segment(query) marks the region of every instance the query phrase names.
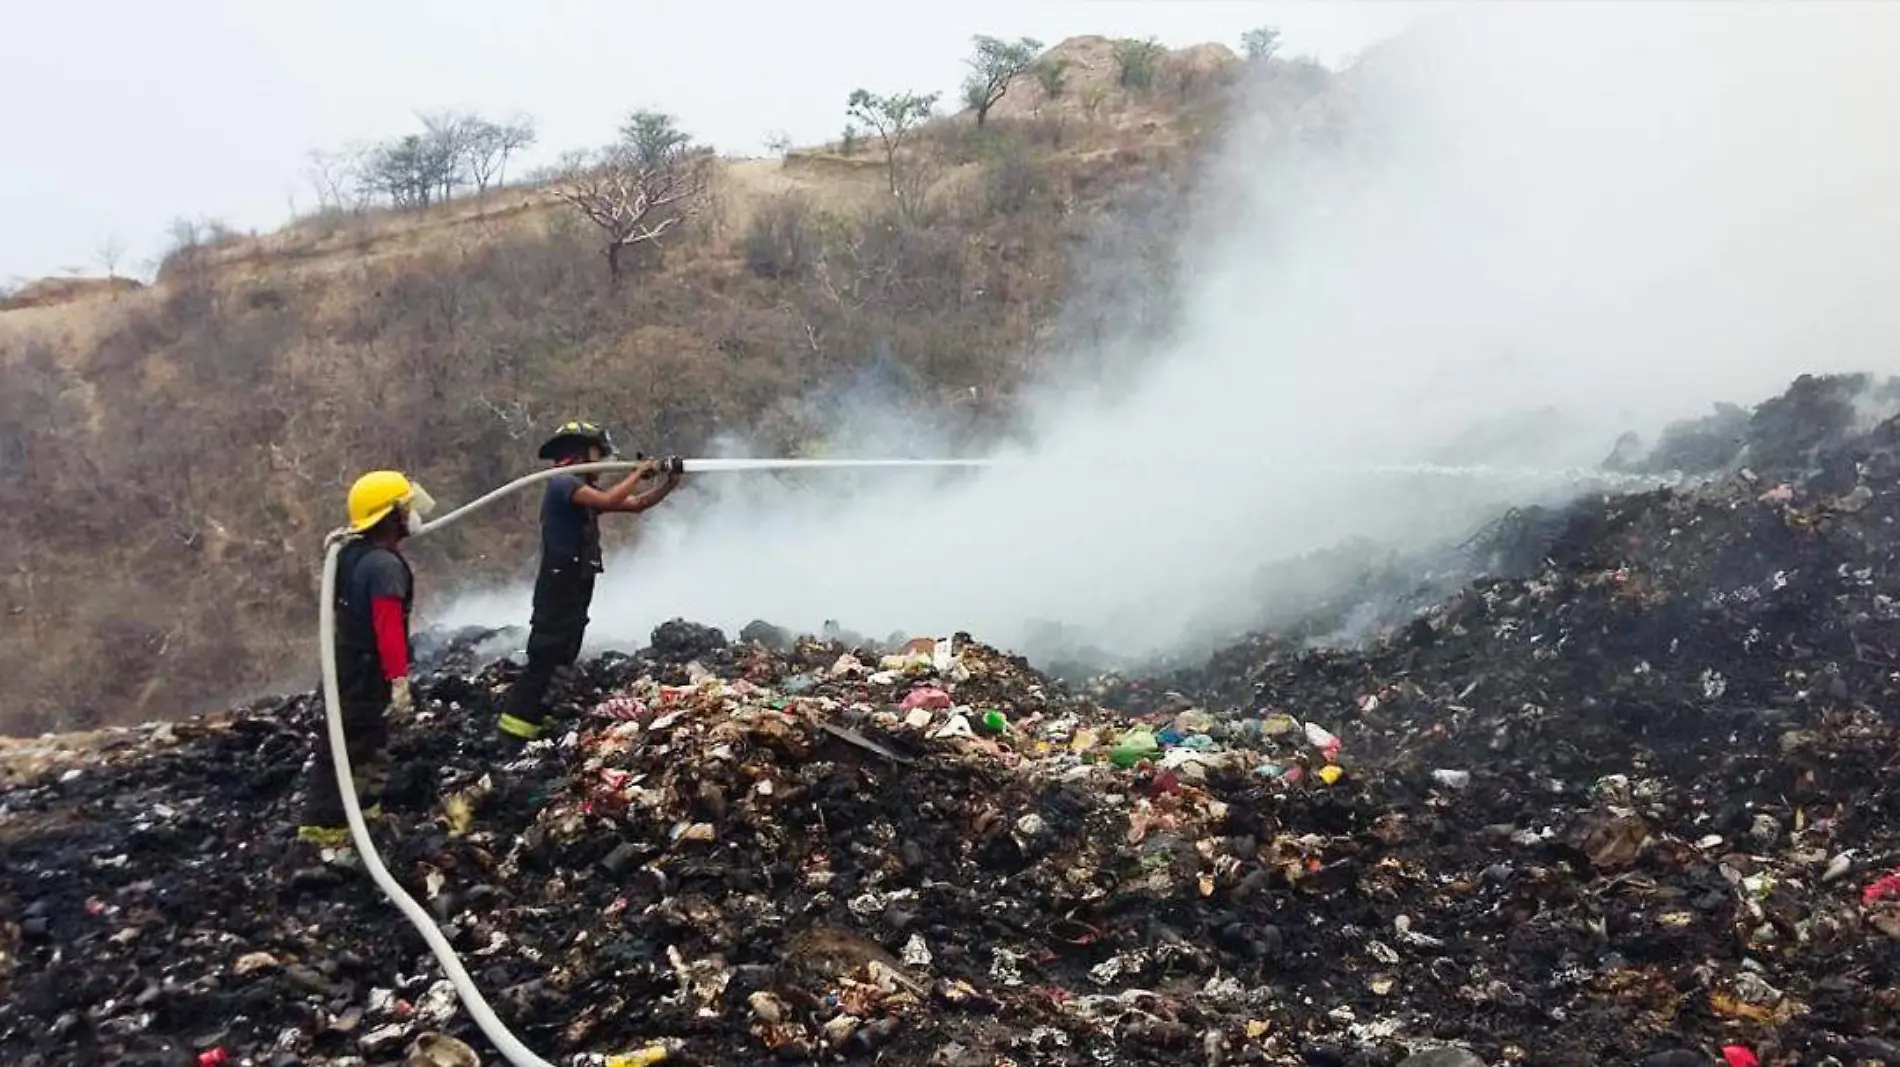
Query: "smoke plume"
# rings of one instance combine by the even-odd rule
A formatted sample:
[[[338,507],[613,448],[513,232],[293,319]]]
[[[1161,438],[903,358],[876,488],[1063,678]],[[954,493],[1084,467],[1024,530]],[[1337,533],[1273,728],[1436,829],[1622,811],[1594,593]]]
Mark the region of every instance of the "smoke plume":
[[[1079,626],[1097,646],[1130,656],[1175,647],[1194,627],[1243,624],[1259,611],[1256,569],[1352,537],[1405,548],[1458,531],[1500,505],[1563,495],[1564,477],[1481,479],[1341,471],[1352,466],[1430,462],[1562,468],[1601,461],[1619,433],[1705,412],[1715,401],[1758,402],[1804,371],[1895,370],[1900,321],[1900,129],[1888,112],[1900,95],[1900,10],[1882,5],[1477,5],[1374,49],[1311,108],[1241,106],[1214,166],[1193,191],[1192,222],[1179,236],[1173,329],[1112,381],[1078,377],[1088,358],[1067,361],[1031,394],[1028,446],[999,454],[1023,462],[970,475],[706,475],[654,513],[641,551],[609,560],[590,635],[598,644],[639,645],[655,623],[678,615],[735,629],[754,617],[812,631],[829,618],[871,635],[967,631],[1022,648],[1039,620]],[[927,412],[897,418],[869,393],[838,418],[838,453],[916,456],[935,443]],[[459,604],[452,622],[526,622],[526,591]]]

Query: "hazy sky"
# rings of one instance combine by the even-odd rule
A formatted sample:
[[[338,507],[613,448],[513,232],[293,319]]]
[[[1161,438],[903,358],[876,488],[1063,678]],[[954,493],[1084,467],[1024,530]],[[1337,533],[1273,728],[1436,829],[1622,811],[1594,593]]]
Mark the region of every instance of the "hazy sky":
[[[1009,2],[970,0],[952,4],[900,4],[831,0],[815,4],[601,0],[338,0],[299,5],[229,0],[0,0],[0,100],[6,100],[6,160],[0,167],[0,283],[79,269],[97,273],[101,247],[115,235],[128,247],[120,271],[131,274],[158,251],[167,222],[181,216],[219,218],[240,229],[269,229],[315,202],[304,173],[308,150],[407,132],[420,110],[459,106],[502,117],[521,110],[537,118],[542,136],[536,159],[605,140],[632,107],[652,106],[677,114],[688,129],[730,154],[759,154],[774,130],[805,144],[836,136],[850,89],[954,91],[972,34],[1037,37],[1049,44],[1073,35],[1154,36],[1172,46],[1217,40],[1235,47],[1243,30],[1264,24],[1281,27],[1287,50],[1335,62],[1418,17],[1417,5],[1250,2]]]

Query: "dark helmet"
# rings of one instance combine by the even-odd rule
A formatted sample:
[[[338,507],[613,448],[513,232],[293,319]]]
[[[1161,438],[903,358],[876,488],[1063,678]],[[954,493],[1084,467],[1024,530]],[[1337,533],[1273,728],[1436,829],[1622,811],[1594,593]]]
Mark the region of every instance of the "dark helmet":
[[[618,452],[608,431],[594,423],[576,420],[565,423],[541,446],[538,454],[540,459],[551,461],[561,460],[591,445],[600,447],[604,458],[616,456]]]

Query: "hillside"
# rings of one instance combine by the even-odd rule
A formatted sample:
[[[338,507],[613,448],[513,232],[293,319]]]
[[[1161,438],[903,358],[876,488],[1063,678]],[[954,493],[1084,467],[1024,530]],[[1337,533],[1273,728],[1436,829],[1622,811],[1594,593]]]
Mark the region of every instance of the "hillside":
[[[18,732],[187,714],[229,695],[309,680],[317,549],[355,472],[387,465],[413,470],[442,501],[465,500],[532,466],[537,434],[577,413],[605,420],[633,447],[690,455],[718,437],[743,434],[759,454],[809,452],[827,436],[825,397],[871,376],[954,439],[986,438],[1009,424],[1012,394],[1039,365],[1108,328],[1081,315],[1059,316],[1084,264],[1097,308],[1134,272],[1146,275],[1130,294],[1162,306],[1169,248],[1204,148],[1235,100],[1321,121],[1338,106],[1328,72],[1310,63],[1241,64],[1218,45],[1158,55],[1133,86],[1118,71],[1114,41],[1078,37],[1049,51],[1066,72],[1052,96],[1041,79],[1020,78],[980,128],[967,113],[929,121],[894,158],[912,195],[898,204],[877,143],[810,147],[776,160],[720,159],[699,207],[662,241],[638,247],[622,283],[610,284],[594,228],[542,187],[505,187],[414,210],[333,211],[254,238],[186,231],[149,286],[65,279],[31,286],[0,305],[0,454],[9,473],[0,505],[0,570],[5,576],[0,727]],[[420,561],[432,597],[531,566],[531,524],[519,509],[425,545]]]

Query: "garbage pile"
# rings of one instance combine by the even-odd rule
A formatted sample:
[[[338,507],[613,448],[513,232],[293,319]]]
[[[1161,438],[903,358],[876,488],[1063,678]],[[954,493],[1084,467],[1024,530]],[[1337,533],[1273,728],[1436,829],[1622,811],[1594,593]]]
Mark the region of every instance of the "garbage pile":
[[[1500,526],[1490,547],[1522,565],[1474,581],[1358,649],[1317,649],[1259,634],[1186,671],[1065,686],[962,633],[872,648],[749,626],[740,640],[685,622],[667,623],[640,654],[592,659],[563,684],[560,736],[519,750],[493,734],[494,709],[517,668],[507,660],[469,669],[475,633],[434,648],[420,713],[396,732],[397,775],[374,833],[388,867],[432,910],[494,1007],[529,1046],[557,1063],[1238,1064],[1900,1064],[1900,594],[1897,424],[1818,433],[1781,398],[1767,450],[1741,425],[1718,477],[1691,489],[1588,498],[1534,523]],[[0,1061],[12,1064],[499,1064],[415,933],[343,852],[323,853],[292,838],[298,776],[322,709],[307,695],[198,719],[0,754]]]

